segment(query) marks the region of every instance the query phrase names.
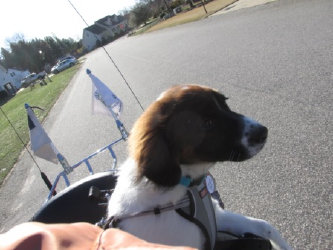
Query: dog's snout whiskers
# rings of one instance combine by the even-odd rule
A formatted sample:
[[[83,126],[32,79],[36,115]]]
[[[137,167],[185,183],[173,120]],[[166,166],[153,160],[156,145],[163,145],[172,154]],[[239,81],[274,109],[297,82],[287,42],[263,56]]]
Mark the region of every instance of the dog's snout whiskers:
[[[234,157],[234,155],[235,153],[233,149],[230,154],[229,161],[232,161]]]

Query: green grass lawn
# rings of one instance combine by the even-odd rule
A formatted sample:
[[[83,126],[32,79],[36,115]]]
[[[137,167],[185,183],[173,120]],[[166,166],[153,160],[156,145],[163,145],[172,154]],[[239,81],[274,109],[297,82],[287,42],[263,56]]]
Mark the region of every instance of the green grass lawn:
[[[38,106],[44,109],[46,111],[35,111],[36,115],[40,121],[43,121],[54,104],[62,92],[67,86],[72,78],[80,67],[80,63],[58,74],[51,77],[52,83],[46,78],[47,86],[41,86],[36,83],[34,88],[30,89],[29,87],[19,92],[15,96],[2,106],[2,109],[5,113],[26,145],[29,143],[29,131],[27,123],[27,117],[24,105],[26,103],[32,106]],[[16,162],[24,146],[17,136],[2,112],[0,112],[0,186],[4,179],[10,171]]]
[[[203,7],[198,7],[186,12],[181,13],[174,16],[151,27],[145,30],[145,32],[149,32],[171,27],[182,24],[199,20],[213,14],[218,11],[235,2],[237,0],[215,0],[205,4],[205,7],[207,11],[207,14],[205,11]]]

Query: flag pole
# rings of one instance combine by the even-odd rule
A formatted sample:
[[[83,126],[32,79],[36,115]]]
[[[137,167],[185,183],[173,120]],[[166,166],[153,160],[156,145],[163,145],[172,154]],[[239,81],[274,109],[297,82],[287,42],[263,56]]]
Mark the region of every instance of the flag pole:
[[[55,148],[52,142],[42,127],[40,123],[37,118],[37,117],[34,117],[34,122],[39,124],[38,125],[40,126],[40,131],[41,129],[43,134],[39,134],[38,136],[42,136],[47,137],[47,138],[49,141],[48,143],[53,145],[53,152],[63,168],[66,174],[67,175],[73,171],[73,169],[70,165],[65,157],[56,149]],[[35,114],[30,105],[26,103],[25,106],[26,109],[28,114],[28,121],[32,122],[31,119],[33,118],[29,117],[29,111],[31,111],[34,116],[35,116]],[[54,163],[56,163],[51,159],[40,156],[35,152],[34,153],[38,156]],[[69,181],[67,177],[64,177],[66,184],[70,182]],[[30,131],[30,137],[31,135],[31,129]],[[30,138],[31,140],[34,138]]]
[[[120,132],[123,139],[126,140],[128,137],[128,133],[125,127],[113,110],[112,107],[112,105],[108,105],[103,98],[102,94],[97,91],[94,94],[94,95],[110,112],[116,123],[117,127]],[[90,69],[86,69],[86,73],[91,77],[91,71]],[[107,86],[104,87],[108,89],[108,91],[110,91],[107,87]],[[104,83],[103,85],[105,85]]]

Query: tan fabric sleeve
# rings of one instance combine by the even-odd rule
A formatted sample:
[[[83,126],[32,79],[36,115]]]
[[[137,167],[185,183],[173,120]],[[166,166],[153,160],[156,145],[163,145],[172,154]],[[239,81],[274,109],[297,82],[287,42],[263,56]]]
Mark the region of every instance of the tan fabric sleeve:
[[[130,234],[117,229],[108,229],[104,231],[100,228],[94,225],[87,223],[59,224],[46,224],[34,222],[27,222],[19,225],[13,228],[5,234],[0,234],[0,250],[72,250],[76,250],[80,249],[93,250],[130,249],[167,249],[188,250],[193,249],[186,247],[174,247],[151,243],[142,240]]]

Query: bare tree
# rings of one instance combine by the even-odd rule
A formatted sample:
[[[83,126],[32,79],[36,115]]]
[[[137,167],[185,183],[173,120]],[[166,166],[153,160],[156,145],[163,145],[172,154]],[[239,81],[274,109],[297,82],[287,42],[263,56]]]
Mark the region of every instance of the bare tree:
[[[132,9],[130,15],[130,25],[133,27],[140,26],[138,25],[144,24],[144,26],[150,17],[151,17],[153,13],[151,9],[150,5],[152,1],[148,0],[140,0],[142,1],[137,2]]]

